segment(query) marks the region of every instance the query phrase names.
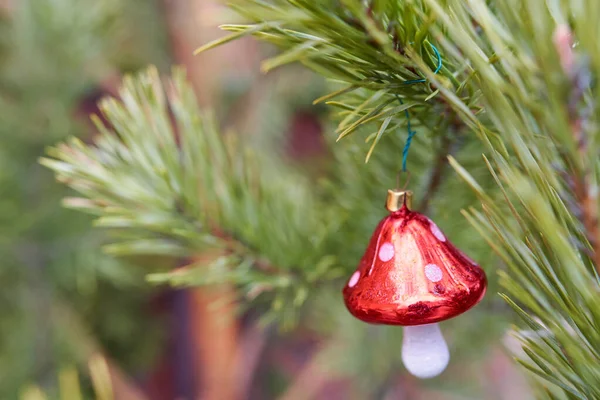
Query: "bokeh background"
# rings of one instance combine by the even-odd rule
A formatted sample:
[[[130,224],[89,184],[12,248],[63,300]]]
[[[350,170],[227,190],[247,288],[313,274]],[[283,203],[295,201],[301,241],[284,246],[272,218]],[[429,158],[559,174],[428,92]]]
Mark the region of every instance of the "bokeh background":
[[[179,267],[185,260],[146,258],[117,258],[102,252],[106,232],[92,228],[92,218],[61,207],[61,199],[71,193],[37,162],[47,147],[73,135],[89,143],[96,133],[87,116],[97,112],[97,101],[105,96],[117,96],[120,79],[151,64],[167,75],[173,65],[184,65],[202,106],[214,109],[223,130],[254,137],[258,146],[270,146],[315,179],[332,164],[325,137],[333,131],[326,107],[312,105],[312,100],[325,93],[327,82],[299,66],[286,66],[263,75],[259,63],[276,51],[251,39],[240,40],[195,57],[194,48],[223,35],[216,26],[237,18],[218,2],[203,0],[0,0],[0,399],[79,398],[107,398],[130,399],[510,399],[532,398],[522,371],[511,362],[510,350],[519,351],[507,334],[513,315],[495,294],[494,271],[487,269],[492,284],[487,300],[470,317],[444,324],[454,361],[442,377],[423,382],[406,374],[400,362],[401,331],[390,328],[366,327],[346,314],[337,291],[324,291],[294,329],[283,331],[275,324],[261,322],[259,310],[233,302],[235,288],[228,286],[180,290],[149,284],[144,277],[150,271]],[[366,236],[350,246],[362,248],[370,238]]]

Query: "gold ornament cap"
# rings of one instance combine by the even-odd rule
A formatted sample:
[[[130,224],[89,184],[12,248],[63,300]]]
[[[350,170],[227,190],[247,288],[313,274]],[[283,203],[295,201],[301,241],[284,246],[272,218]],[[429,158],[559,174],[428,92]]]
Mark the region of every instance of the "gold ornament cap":
[[[409,210],[412,206],[412,200],[413,192],[406,190],[388,190],[386,205],[387,210],[391,212],[395,212],[401,209],[404,204]]]

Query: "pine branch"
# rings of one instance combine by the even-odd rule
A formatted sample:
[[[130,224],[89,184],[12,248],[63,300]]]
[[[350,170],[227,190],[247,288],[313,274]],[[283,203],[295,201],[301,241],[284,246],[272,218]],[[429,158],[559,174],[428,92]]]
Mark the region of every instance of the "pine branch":
[[[582,154],[573,137],[567,103],[556,80],[549,78],[551,74],[561,74],[560,63],[550,66],[547,61],[558,56],[549,52],[546,43],[550,41],[554,30],[554,22],[544,5],[529,1],[530,12],[536,12],[536,28],[543,33],[533,39],[525,32],[516,30],[502,39],[523,45],[528,42],[533,53],[524,56],[535,62],[527,66],[503,49],[500,67],[494,70],[480,62],[477,69],[481,77],[481,90],[492,129],[482,131],[490,149],[491,158],[488,164],[493,177],[504,191],[504,199],[510,207],[512,218],[508,220],[498,200],[489,198],[474,184],[484,206],[483,213],[471,210],[469,218],[478,229],[487,236],[491,246],[499,252],[508,265],[511,274],[503,277],[503,285],[512,297],[507,300],[532,329],[540,333],[536,340],[522,340],[528,360],[520,359],[521,363],[533,372],[578,398],[596,398],[599,394],[595,383],[599,377],[590,366],[598,361],[598,353],[590,350],[600,338],[595,331],[599,316],[594,306],[598,285],[597,279],[586,266],[586,256],[572,238],[582,237],[581,227],[562,202],[570,196],[555,172],[556,168],[567,170],[576,183],[588,180],[585,170],[597,168],[587,163],[587,155]],[[465,29],[457,29],[456,23],[448,18],[447,25],[460,51],[472,52],[473,40]],[[495,36],[492,42],[492,27],[482,18],[489,18],[492,11],[480,4],[475,16],[487,32],[491,43],[498,50],[507,48],[507,43]],[[501,11],[496,16],[505,24],[530,23],[524,15],[506,14]],[[505,88],[493,82],[497,77],[515,83],[516,88]],[[544,85],[543,97],[531,90],[537,85]],[[469,183],[473,181],[464,170],[457,169]],[[549,109],[540,110],[533,106],[535,100]],[[581,193],[574,196],[585,201],[585,190],[580,187]],[[475,65],[482,58],[466,57]],[[584,225],[589,217],[583,212]],[[543,141],[540,137],[549,137],[551,141]],[[437,5],[441,19],[442,7]]]
[[[234,6],[251,23],[223,26],[234,34],[200,49],[206,49],[249,34],[278,46],[284,52],[262,65],[264,70],[297,61],[336,81],[340,89],[320,99],[341,110],[337,135],[343,139],[370,123],[377,127],[367,140],[382,144],[384,135],[402,126],[404,111],[409,110],[424,132],[432,114],[457,119],[485,146],[486,156],[480,165],[489,168],[489,176],[476,178],[474,170],[450,157],[450,163],[478,197],[481,208],[471,208],[464,214],[508,267],[501,275],[506,301],[536,335],[521,338],[525,354],[518,361],[567,398],[600,398],[600,377],[596,366],[600,360],[600,312],[597,307],[599,285],[594,266],[597,173],[597,111],[580,118],[585,108],[597,109],[599,93],[595,86],[585,81],[573,92],[573,82],[558,49],[550,45],[558,24],[569,20],[578,39],[577,57],[589,58],[589,73],[600,70],[600,45],[596,39],[600,4],[592,1],[577,5],[539,0],[497,2],[490,6],[483,0],[417,0],[412,2],[307,0],[266,2],[255,0],[238,1]],[[376,212],[363,210],[355,197],[366,198],[385,175],[377,172],[395,170],[400,148],[397,135],[386,137],[393,150],[374,152],[369,172],[360,172],[353,158],[359,151],[335,152],[340,166],[326,202],[317,201],[296,176],[279,169],[281,181],[268,173],[269,168],[247,155],[238,159],[239,144],[222,142],[206,118],[197,118],[195,103],[177,81],[165,102],[154,73],[129,83],[122,95],[123,103],[109,102],[105,108],[114,130],[106,128],[95,148],[74,142],[53,150],[54,160],[44,162],[58,172],[58,176],[85,197],[70,204],[100,215],[99,223],[118,230],[123,240],[111,250],[125,254],[154,252],[183,256],[201,249],[217,247],[224,253],[214,264],[154,278],[184,285],[228,281],[245,287],[245,294],[274,290],[273,309],[303,302],[317,281],[335,277],[337,263],[327,252],[342,248],[372,227]],[[426,145],[413,147],[414,165],[420,168],[437,164]],[[338,257],[351,268],[358,256],[352,247]],[[443,56],[443,68],[437,73],[433,43]],[[167,113],[168,106],[173,110],[178,142]],[[341,212],[346,234],[336,236]],[[577,191],[573,197],[569,184],[557,171],[574,183]],[[328,205],[334,203],[339,210],[332,219]],[[574,197],[581,215],[568,207]],[[435,190],[442,190],[436,178],[428,183]],[[354,146],[350,137],[337,146]],[[582,132],[573,129],[573,122],[581,122]],[[397,95],[405,105],[393,104]],[[498,190],[487,190],[492,180]],[[430,144],[431,137],[416,137]],[[385,353],[388,365],[394,361]]]
[[[537,339],[522,341],[528,358],[519,361],[570,398],[599,398],[600,376],[594,365],[598,364],[600,314],[597,308],[598,276],[590,265],[598,266],[597,202],[595,198],[599,165],[597,160],[598,138],[596,113],[582,110],[596,110],[600,93],[585,77],[600,69],[600,43],[589,38],[597,37],[597,20],[600,5],[596,2],[573,3],[538,0],[499,2],[490,6],[485,0],[428,0],[408,2],[360,1],[277,1],[270,3],[248,0],[233,5],[252,24],[223,26],[235,34],[199,49],[204,50],[248,34],[277,45],[284,52],[267,63],[267,67],[297,61],[342,84],[339,90],[319,100],[341,109],[338,133],[342,139],[366,123],[377,123],[384,131],[399,127],[392,122],[403,117],[399,114],[408,107],[417,120],[426,122],[431,114],[447,107],[486,145],[488,156],[483,159],[502,194],[494,197],[451,157],[451,164],[478,196],[483,209],[471,209],[465,215],[506,263],[510,273],[502,275],[502,284],[510,296],[505,298],[530,328],[543,333]],[[570,23],[579,45],[572,53],[550,46],[558,24]],[[580,216],[565,205],[572,199],[568,183],[555,171],[564,171],[573,183]],[[443,56],[444,67],[435,75],[430,42],[434,42]],[[589,60],[589,68],[579,75],[564,66],[580,58]],[[404,108],[393,105],[393,96],[399,96],[408,106]],[[428,82],[407,86],[406,81],[423,78]],[[378,139],[382,132],[376,132],[367,139]]]
[[[428,109],[440,104],[437,99],[440,90],[424,82],[422,69],[435,69],[439,60],[427,29],[432,21],[421,2],[411,5],[400,3],[372,2],[369,6],[355,0],[342,3],[326,1],[315,2],[311,1],[288,2],[280,1],[270,4],[259,1],[238,1],[233,4],[233,8],[253,23],[245,25],[224,25],[220,28],[234,33],[198,48],[197,53],[203,52],[241,37],[251,35],[274,44],[283,49],[283,53],[263,63],[263,70],[267,71],[276,67],[294,62],[300,62],[326,77],[331,78],[340,84],[342,88],[316,100],[342,109],[343,118],[338,127],[339,140],[356,131],[360,126],[371,123],[381,127],[378,138],[395,126],[386,124],[386,120],[402,118],[406,109],[424,116],[428,114]],[[445,59],[439,75],[443,75],[444,82],[448,79],[457,82],[456,78],[448,74],[449,63]],[[405,105],[394,104],[397,98],[404,99]],[[417,65],[414,58],[427,61],[421,65]]]
[[[586,63],[578,62],[574,50],[573,35],[568,26],[560,25],[554,32],[553,39],[562,69],[571,82],[571,88],[567,106],[569,123],[579,156],[581,160],[586,160],[589,153],[589,140],[584,129],[589,123],[590,113],[593,106],[589,99],[585,99],[584,95],[590,84],[591,74]],[[578,211],[584,227],[587,240],[591,247],[591,252],[598,274],[600,274],[600,230],[598,226],[598,204],[596,191],[592,187],[592,177],[588,167],[576,174],[569,176],[568,182],[572,186],[575,198],[578,204]]]
[[[105,249],[115,255],[150,254],[186,257],[208,249],[219,249],[221,255],[208,265],[197,265],[148,277],[152,282],[168,282],[177,286],[200,285],[228,282],[242,286],[242,293],[248,297],[274,290],[272,308],[289,311],[301,305],[315,282],[336,278],[335,259],[322,250],[328,235],[328,209],[317,204],[303,179],[288,170],[273,157],[259,157],[232,136],[223,136],[218,133],[209,115],[199,113],[194,96],[181,71],[175,73],[165,95],[156,70],[152,69],[136,78],[127,78],[120,93],[121,101],[106,99],[100,107],[111,127],[105,126],[95,119],[100,133],[91,146],[74,139],[49,150],[50,157],[40,161],[56,172],[57,178],[79,192],[83,197],[66,200],[65,205],[97,215],[96,226],[114,230],[116,241]]]
[[[455,139],[447,134],[442,136],[442,141],[439,149],[436,155],[429,180],[425,190],[426,195],[423,199],[419,206],[419,211],[424,214],[428,214],[428,210],[430,205],[430,200],[434,198],[442,183],[442,179],[448,166],[447,158],[451,153],[452,146]]]

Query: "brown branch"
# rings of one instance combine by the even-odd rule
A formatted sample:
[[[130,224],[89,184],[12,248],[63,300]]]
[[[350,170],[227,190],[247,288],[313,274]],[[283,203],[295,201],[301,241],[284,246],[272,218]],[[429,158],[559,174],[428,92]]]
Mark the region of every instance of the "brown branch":
[[[13,7],[12,0],[0,0],[0,14],[4,13],[7,15],[11,13]]]
[[[190,291],[190,314],[193,343],[192,353],[197,373],[196,389],[198,398],[208,400],[235,399],[236,383],[231,372],[237,347],[238,337],[238,323],[235,312],[235,288],[231,285],[221,285],[194,289]]]
[[[233,77],[237,79],[253,75],[259,60],[258,44],[249,37],[212,50],[205,54],[194,55],[194,50],[201,45],[224,35],[218,26],[226,6],[217,0],[162,0],[163,10],[167,26],[173,57],[176,63],[184,65],[188,72],[188,78],[192,83],[197,95],[199,102],[202,106],[213,106],[220,103],[222,96],[222,87],[225,82]]]
[[[575,175],[571,176],[573,189],[576,202],[580,212],[580,218],[584,227],[586,237],[590,245],[592,250],[590,255],[599,274],[600,274],[600,230],[598,224],[598,208],[597,197],[590,188],[590,175],[588,170],[581,175]],[[584,157],[584,149],[579,152]]]
[[[447,157],[450,152],[453,141],[449,135],[445,134],[442,137],[442,142],[438,151],[434,166],[433,166],[428,185],[425,192],[425,196],[419,207],[419,212],[420,212],[426,215],[430,205],[430,199],[434,197],[435,194],[441,185],[443,176],[447,166],[448,166],[448,162]]]
[[[188,311],[189,326],[191,342],[188,350],[191,354],[193,366],[193,374],[194,392],[198,398],[209,400],[216,399],[235,399],[235,383],[234,376],[230,372],[233,366],[237,346],[239,326],[236,315],[236,290],[231,284],[222,284],[189,289],[187,296],[189,304]],[[215,250],[201,253],[196,255],[189,261],[189,265],[206,265],[223,255],[222,251]],[[188,267],[182,267],[178,270],[184,270]]]
[[[583,164],[587,160],[588,142],[584,130],[584,122],[588,118],[591,107],[580,109],[580,104],[584,93],[590,86],[590,74],[584,64],[578,65],[576,55],[573,49],[573,35],[568,25],[559,25],[555,30],[553,39],[555,48],[558,54],[562,69],[571,82],[572,89],[568,100],[567,109],[571,132],[573,136],[581,162],[581,169],[573,165],[574,172],[570,177],[570,181],[579,212],[579,217],[584,227],[586,237],[592,249],[590,256],[599,274],[600,272],[600,230],[598,226],[598,204],[596,192],[592,187],[590,168]]]
[[[199,101],[202,106],[219,104],[221,100],[223,83],[233,76],[237,78],[253,74],[253,67],[258,61],[257,44],[248,39],[215,49],[208,54],[193,55],[195,48],[224,34],[216,26],[216,22],[225,7],[216,0],[163,0],[162,2],[174,59],[176,63],[185,65]],[[197,395],[204,400],[219,399],[233,399],[240,398],[236,388],[235,374],[231,373],[239,345],[239,325],[235,313],[237,291],[232,285],[225,284],[216,286],[191,289],[189,317],[193,334],[192,352],[195,365]],[[208,254],[199,254],[194,258],[206,260]]]

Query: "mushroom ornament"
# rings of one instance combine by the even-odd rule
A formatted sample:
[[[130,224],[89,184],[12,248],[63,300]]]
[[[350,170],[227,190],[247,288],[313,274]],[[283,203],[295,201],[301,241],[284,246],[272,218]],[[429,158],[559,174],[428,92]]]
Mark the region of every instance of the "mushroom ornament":
[[[351,314],[362,321],[373,324],[402,325],[404,329],[402,360],[408,371],[419,378],[432,378],[443,372],[449,361],[449,350],[437,323],[458,316],[471,308],[484,297],[487,282],[484,271],[472,260],[450,243],[435,223],[420,213],[410,210],[412,192],[389,190],[386,207],[391,213],[380,222],[357,269],[350,278],[343,291],[345,303]]]

